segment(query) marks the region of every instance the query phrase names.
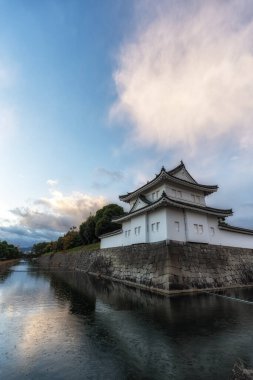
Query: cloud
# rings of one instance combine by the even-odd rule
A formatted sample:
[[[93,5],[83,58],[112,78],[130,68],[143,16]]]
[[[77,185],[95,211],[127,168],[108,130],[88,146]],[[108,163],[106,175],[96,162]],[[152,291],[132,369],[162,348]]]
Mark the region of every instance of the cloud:
[[[116,182],[122,181],[124,179],[124,175],[123,174],[121,171],[111,171],[107,169],[103,168],[99,168],[95,170],[95,175],[94,175],[96,179],[93,183],[93,187],[98,189],[105,188],[115,183]]]
[[[36,230],[31,230],[25,227],[17,225],[11,225],[7,226],[0,226],[0,240],[6,240],[11,243],[18,246],[25,247],[30,247],[34,244],[38,242],[47,241],[51,241],[55,240],[59,237],[59,233],[54,231]]]
[[[95,197],[78,192],[74,192],[69,195],[64,195],[58,191],[52,191],[51,196],[42,198],[34,201],[32,205],[29,207],[18,208],[11,210],[12,214],[18,217],[20,225],[30,229],[49,230],[60,232],[66,232],[70,227],[74,225],[78,226],[83,221],[92,213],[93,213],[105,204],[105,198],[101,196]]]
[[[79,226],[89,215],[94,213],[106,204],[106,199],[101,196],[96,197],[79,192],[73,192],[69,195],[65,195],[59,191],[51,191],[50,197],[45,197],[35,200],[28,206],[20,207],[10,210],[11,214],[17,219],[10,221],[9,225],[5,223],[1,222],[0,233],[0,239],[6,239],[17,244],[24,246],[28,246],[40,241],[45,241],[56,240],[62,234],[68,231],[71,226]]]
[[[113,74],[118,98],[110,110],[110,116],[124,125],[131,123],[131,139],[143,146],[155,146],[162,150],[170,148],[195,153],[202,148],[202,152],[211,147],[215,149],[219,140],[233,141],[243,150],[249,150],[253,144],[252,122],[253,118],[252,100],[253,96],[253,10],[252,3],[248,1],[192,1],[164,2],[160,1],[158,7],[152,2],[146,2],[146,14],[149,6],[150,12],[144,23],[138,28],[129,41],[123,44],[118,57],[118,67]],[[225,148],[220,143],[219,148]]]
[[[47,182],[47,184],[51,187],[58,185],[58,180],[56,179],[48,179]]]

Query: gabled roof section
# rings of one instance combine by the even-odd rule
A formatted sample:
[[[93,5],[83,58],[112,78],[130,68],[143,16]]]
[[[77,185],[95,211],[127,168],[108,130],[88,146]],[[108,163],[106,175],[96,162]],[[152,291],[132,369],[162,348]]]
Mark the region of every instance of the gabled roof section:
[[[169,171],[165,170],[164,165],[161,169],[160,173],[156,175],[154,179],[148,182],[144,185],[132,192],[130,192],[124,195],[119,195],[119,199],[123,201],[128,202],[132,199],[139,196],[142,193],[164,182],[170,182],[178,185],[182,185],[188,187],[189,189],[203,191],[206,196],[218,190],[218,185],[212,185],[214,186],[200,184],[195,181],[191,176],[185,167],[184,163],[181,161],[180,165],[173,169]],[[180,177],[185,177],[185,179]]]
[[[132,207],[129,212],[132,212],[136,210],[147,206],[148,204],[149,206],[152,202],[147,199],[144,195],[140,194],[134,203]]]
[[[193,178],[187,170],[182,160],[179,165],[173,169],[169,171],[167,171],[168,174],[177,178],[182,179],[188,182],[191,182],[197,184],[196,180]]]
[[[232,215],[233,213],[232,209],[219,209],[206,206],[197,205],[188,203],[183,201],[173,199],[167,196],[166,192],[163,192],[161,197],[156,201],[146,206],[131,212],[123,216],[113,220],[113,222],[120,223],[127,220],[136,215],[142,214],[157,208],[170,206],[183,209],[187,209],[200,212],[205,214],[209,214],[214,215],[221,218],[224,218]]]

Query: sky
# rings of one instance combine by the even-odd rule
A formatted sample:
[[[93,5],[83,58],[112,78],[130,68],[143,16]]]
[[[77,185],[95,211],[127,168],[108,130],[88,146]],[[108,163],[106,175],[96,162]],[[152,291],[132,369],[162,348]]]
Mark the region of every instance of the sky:
[[[121,0],[0,0],[0,173],[1,177],[0,198],[0,239],[26,248],[37,242],[55,240],[73,226],[77,226],[102,206],[112,202],[128,207],[119,201],[118,195],[131,191],[153,178],[160,170],[162,165],[171,170],[183,160],[189,172],[199,183],[219,185],[219,191],[206,199],[209,206],[233,209],[235,215],[227,220],[231,224],[253,229],[253,2],[246,0]]]

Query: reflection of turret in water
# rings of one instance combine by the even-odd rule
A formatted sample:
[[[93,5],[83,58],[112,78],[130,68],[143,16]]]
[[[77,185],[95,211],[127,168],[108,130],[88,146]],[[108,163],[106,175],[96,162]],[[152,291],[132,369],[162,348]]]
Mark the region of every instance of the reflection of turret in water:
[[[226,312],[236,320],[240,315],[240,308],[232,303],[222,303],[222,301],[206,294],[191,295],[175,297],[166,297],[150,293],[139,289],[133,288],[117,283],[97,278],[81,272],[62,272],[58,271],[53,274],[49,274],[51,280],[51,284],[58,285],[53,287],[57,293],[57,298],[60,299],[65,295],[65,299],[69,297],[71,288],[74,291],[71,297],[73,301],[73,312],[80,314],[83,309],[85,311],[88,305],[92,305],[92,311],[100,300],[104,304],[121,311],[130,311],[134,310],[140,312],[148,313],[149,317],[154,323],[158,323],[166,327],[173,324],[173,329],[183,330],[186,334],[188,327],[191,334],[196,327],[196,331],[201,324],[206,325],[206,323],[212,328],[217,331],[225,327],[221,324],[216,324],[217,316]],[[82,301],[87,306],[81,306]],[[187,316],[187,323],[185,323],[185,316]],[[197,327],[195,320],[199,321]],[[62,280],[57,282],[57,278]],[[67,286],[62,286],[64,282]]]

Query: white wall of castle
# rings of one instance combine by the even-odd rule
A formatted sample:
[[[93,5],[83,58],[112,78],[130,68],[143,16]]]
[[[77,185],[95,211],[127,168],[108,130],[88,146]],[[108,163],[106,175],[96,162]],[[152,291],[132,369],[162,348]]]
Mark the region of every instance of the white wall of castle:
[[[122,233],[106,237],[101,240],[101,248],[115,247],[141,243],[151,243],[166,240],[173,240],[183,242],[210,243],[210,244],[246,248],[253,248],[253,235],[248,235],[243,233],[221,230],[218,226],[218,218],[193,211],[167,207],[168,208],[158,209],[148,213],[133,217],[122,224]]]

